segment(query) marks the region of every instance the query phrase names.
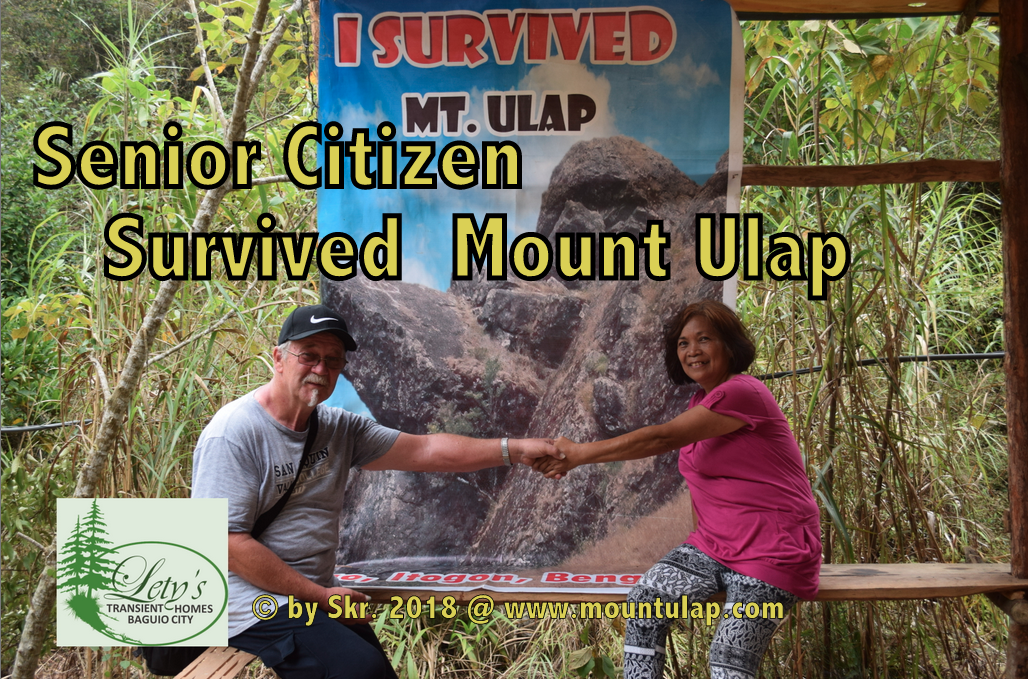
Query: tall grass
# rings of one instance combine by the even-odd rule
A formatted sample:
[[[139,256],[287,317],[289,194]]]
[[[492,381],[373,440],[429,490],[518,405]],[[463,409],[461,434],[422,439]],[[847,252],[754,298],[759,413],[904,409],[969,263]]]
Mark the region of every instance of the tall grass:
[[[744,211],[763,212],[768,232],[838,231],[848,239],[854,256],[848,275],[833,285],[825,303],[806,300],[804,283],[767,281],[740,284],[739,308],[758,343],[758,372],[825,366],[820,374],[788,377],[769,384],[789,418],[805,457],[822,512],[825,562],[886,563],[1008,559],[1009,542],[1001,523],[1006,500],[1005,416],[1002,363],[898,363],[899,355],[1001,351],[1002,291],[998,201],[992,188],[959,183],[826,189],[751,188],[744,194]],[[984,23],[958,38],[946,19],[748,26],[750,103],[749,162],[772,164],[851,164],[937,157],[998,157],[994,115],[995,37]],[[1006,621],[978,598],[933,601],[803,604],[776,639],[765,666],[774,676],[1000,676]],[[881,367],[857,367],[857,360],[882,359]],[[785,58],[761,56],[762,49],[787,53]]]

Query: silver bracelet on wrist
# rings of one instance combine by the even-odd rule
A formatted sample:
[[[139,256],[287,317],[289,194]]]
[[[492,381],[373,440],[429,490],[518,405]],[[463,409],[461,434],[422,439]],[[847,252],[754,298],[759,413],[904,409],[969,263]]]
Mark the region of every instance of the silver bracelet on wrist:
[[[509,455],[508,440],[507,436],[500,439],[501,452],[503,460],[505,466],[513,466]]]

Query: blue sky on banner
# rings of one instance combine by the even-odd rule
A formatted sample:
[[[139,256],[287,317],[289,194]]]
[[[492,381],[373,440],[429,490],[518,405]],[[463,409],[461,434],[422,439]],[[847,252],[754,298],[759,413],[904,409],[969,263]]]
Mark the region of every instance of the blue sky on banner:
[[[349,141],[353,129],[370,128],[370,142],[380,141],[375,128],[385,120],[398,127],[393,142],[420,139],[403,133],[403,93],[469,93],[470,105],[463,118],[465,133],[458,136],[419,137],[436,141],[437,152],[454,139],[464,138],[480,150],[483,141],[515,140],[523,154],[523,185],[521,190],[450,189],[440,179],[437,189],[356,189],[350,182],[348,157],[344,189],[318,189],[318,220],[320,233],[345,231],[359,244],[369,233],[381,231],[383,213],[402,214],[403,281],[445,290],[450,286],[453,213],[472,212],[480,221],[488,211],[508,214],[508,239],[535,228],[541,198],[554,168],[574,142],[619,134],[634,137],[666,157],[698,184],[703,184],[728,146],[729,93],[731,54],[731,12],[723,0],[693,0],[651,5],[597,1],[551,5],[534,2],[487,3],[421,0],[349,2],[321,1],[321,39],[319,69],[319,119],[323,125],[335,120],[343,126],[342,141]],[[579,60],[564,60],[552,18],[547,22],[549,56],[541,63],[526,63],[528,20],[522,24],[522,36],[511,64],[497,64],[495,45],[489,38],[480,47],[486,58],[473,68],[466,65],[416,67],[402,57],[391,67],[376,66],[373,55],[378,50],[368,33],[375,17],[387,13],[420,15],[458,10],[482,17],[488,10],[526,10],[545,13],[548,8],[580,10],[572,19],[579,28],[584,11],[593,8],[617,8],[627,11],[660,9],[669,16],[675,27],[674,47],[655,63],[643,65],[592,63],[592,50],[609,48],[598,35],[595,19],[589,23]],[[538,122],[544,92],[584,94],[594,101],[597,112],[577,133],[494,135],[487,130],[484,96],[487,92],[535,91],[533,118]],[[339,66],[335,64],[336,14],[361,14],[359,66]],[[361,411],[351,387],[342,381],[349,393],[337,392],[331,403]],[[648,48],[660,52],[657,36],[651,36]],[[397,40],[400,51],[416,49]],[[426,21],[423,43],[430,44]],[[470,121],[476,133],[467,134]],[[445,42],[432,47],[443,51]],[[400,170],[407,162],[399,157]]]

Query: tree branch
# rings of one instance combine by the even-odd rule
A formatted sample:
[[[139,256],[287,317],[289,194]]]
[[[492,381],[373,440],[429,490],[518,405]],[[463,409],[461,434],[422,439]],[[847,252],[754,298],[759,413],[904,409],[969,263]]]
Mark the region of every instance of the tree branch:
[[[94,355],[90,354],[88,357],[89,361],[93,364],[96,369],[98,378],[104,398],[105,403],[110,399],[111,393],[105,371],[104,371],[101,363]]]
[[[289,175],[275,175],[267,177],[253,179],[252,184],[253,186],[283,183],[290,181]]]
[[[296,14],[302,9],[304,0],[294,0],[293,4],[279,18],[277,23],[271,32],[268,40],[255,63],[247,86],[252,90],[263,76],[274,52],[281,40],[288,24],[289,18]],[[252,98],[253,92],[248,95]]]
[[[188,0],[190,9],[194,17],[194,25],[197,37],[197,41],[200,58],[211,95],[212,104],[214,108],[218,120],[224,129],[227,123],[224,113],[219,94],[215,85],[213,75],[210,70],[208,63],[207,54],[203,39],[203,33],[199,19],[199,14],[194,0]]]
[[[236,111],[248,109],[249,103],[252,99],[252,92],[254,85],[251,78],[258,55],[261,32],[267,17],[268,7],[268,0],[262,0],[255,10],[250,31],[246,39],[247,43],[241,65],[239,69],[239,81],[236,91],[233,106],[233,118],[224,129],[224,138],[229,139],[239,139],[245,129],[245,115],[241,122],[235,115]],[[241,129],[236,127],[242,125]]]
[[[268,302],[243,311],[233,310],[227,313],[220,319],[204,330],[190,337],[171,348],[152,357],[146,363],[147,367],[161,360],[200,339],[215,332],[230,319],[243,313],[250,313],[266,307],[282,304],[293,303],[288,300],[277,300],[279,301]]]

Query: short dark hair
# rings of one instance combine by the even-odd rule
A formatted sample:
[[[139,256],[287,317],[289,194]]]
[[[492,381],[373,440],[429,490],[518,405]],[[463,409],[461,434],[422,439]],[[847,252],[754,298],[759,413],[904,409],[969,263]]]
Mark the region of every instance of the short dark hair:
[[[755,357],[755,347],[747,331],[736,313],[723,303],[713,300],[703,300],[689,304],[670,320],[665,327],[665,363],[668,375],[673,383],[680,385],[693,383],[692,379],[687,376],[678,357],[678,343],[683,327],[695,316],[702,316],[708,320],[718,337],[724,344],[729,356],[729,369],[732,374],[743,373],[749,368]]]

